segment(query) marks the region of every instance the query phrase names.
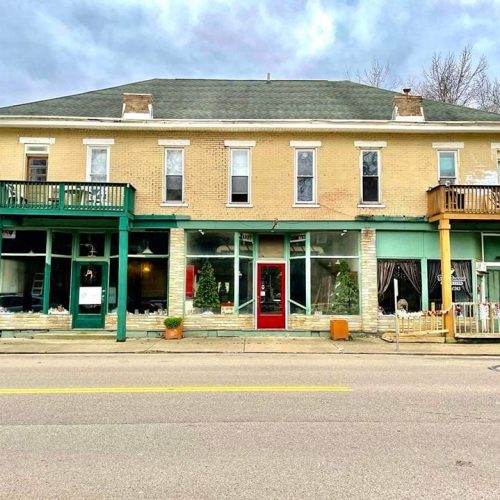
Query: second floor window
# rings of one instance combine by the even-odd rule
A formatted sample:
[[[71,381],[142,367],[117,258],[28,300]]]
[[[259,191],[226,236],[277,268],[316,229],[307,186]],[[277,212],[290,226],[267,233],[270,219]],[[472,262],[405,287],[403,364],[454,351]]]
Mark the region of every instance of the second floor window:
[[[109,148],[96,146],[97,147],[89,147],[88,156],[87,179],[89,182],[108,183],[109,163]]]
[[[366,151],[366,150],[361,152],[362,185],[361,202],[365,204],[369,204],[380,203],[380,165],[379,150]]]
[[[230,195],[229,198],[230,203],[250,203],[250,184],[249,180],[250,176],[250,151],[247,149],[231,149]]]
[[[166,202],[183,202],[183,181],[184,159],[184,149],[165,149],[165,170],[166,182],[165,180],[166,191],[165,198]]]
[[[296,203],[315,203],[315,150],[305,150],[297,149],[296,154]]]
[[[457,175],[456,174],[457,155],[456,151],[438,151],[439,165],[439,184],[449,183],[454,184],[456,180]]]

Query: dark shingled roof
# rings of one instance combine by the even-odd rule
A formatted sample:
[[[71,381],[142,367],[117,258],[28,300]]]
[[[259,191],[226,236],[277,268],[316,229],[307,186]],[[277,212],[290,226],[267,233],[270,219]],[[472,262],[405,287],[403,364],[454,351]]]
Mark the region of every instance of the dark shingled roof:
[[[86,117],[122,118],[122,93],[149,93],[153,95],[153,114],[156,119],[194,120],[199,119],[213,120],[228,119],[279,120],[283,119],[388,120],[392,119],[393,97],[399,93],[347,81],[307,80],[218,80],[192,79],[153,79],[140,82],[58,98],[0,108],[0,115]],[[499,114],[428,100],[424,100],[424,113],[427,121],[500,121]]]

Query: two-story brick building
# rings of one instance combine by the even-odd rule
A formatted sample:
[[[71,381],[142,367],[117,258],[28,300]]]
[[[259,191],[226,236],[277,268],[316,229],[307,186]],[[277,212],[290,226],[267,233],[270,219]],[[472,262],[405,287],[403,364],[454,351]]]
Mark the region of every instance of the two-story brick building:
[[[62,330],[91,328],[116,330],[120,341],[133,332],[158,334],[165,314],[183,315],[186,335],[239,335],[281,333],[308,335],[326,332],[331,318],[347,318],[353,331],[375,333],[389,328],[388,313],[394,313],[392,279],[399,278],[399,296],[409,311],[428,310],[434,303],[445,311],[451,335],[454,315],[451,302],[500,302],[500,115],[432,101],[344,81],[151,80],[72,96],[0,108],[0,217],[2,229],[0,275],[0,331]],[[206,262],[213,269],[219,299],[216,307],[199,307],[197,292]]]

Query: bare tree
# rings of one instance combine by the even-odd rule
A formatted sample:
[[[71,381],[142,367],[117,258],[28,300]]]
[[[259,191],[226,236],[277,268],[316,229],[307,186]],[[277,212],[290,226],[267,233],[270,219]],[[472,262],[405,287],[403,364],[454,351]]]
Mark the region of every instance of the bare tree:
[[[416,90],[424,96],[436,100],[461,105],[473,105],[476,101],[479,82],[486,76],[487,62],[483,55],[476,64],[473,60],[471,48],[467,45],[458,55],[455,53],[450,53],[446,56],[436,53],[433,56],[429,68],[424,70],[423,77]]]
[[[487,75],[483,75],[478,81],[476,87],[476,92],[475,103],[479,109],[492,112],[500,113],[500,82],[498,79],[492,80]]]
[[[345,73],[345,78],[352,81],[356,80],[360,83],[380,88],[394,88],[394,82],[390,82],[389,79],[391,68],[388,63],[382,63],[377,59],[373,59],[370,67],[361,71],[357,71],[354,76],[351,68],[346,68]]]
[[[370,67],[366,69],[361,72],[358,71],[356,75],[359,82],[375,87],[386,87],[388,84],[388,78],[390,71],[390,67],[388,63],[382,63],[377,59],[373,59]]]

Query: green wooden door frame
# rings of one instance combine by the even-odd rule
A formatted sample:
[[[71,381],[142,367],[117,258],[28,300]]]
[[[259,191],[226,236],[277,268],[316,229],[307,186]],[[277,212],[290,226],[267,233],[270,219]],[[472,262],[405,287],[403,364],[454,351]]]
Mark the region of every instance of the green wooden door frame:
[[[103,328],[105,323],[105,316],[107,311],[108,295],[109,267],[108,262],[100,260],[88,260],[84,261],[73,261],[71,295],[72,300],[71,309],[73,317],[73,328]],[[80,273],[81,268],[89,265],[102,266],[102,283],[101,281],[102,293],[101,312],[98,314],[93,314],[79,313],[79,305]]]

